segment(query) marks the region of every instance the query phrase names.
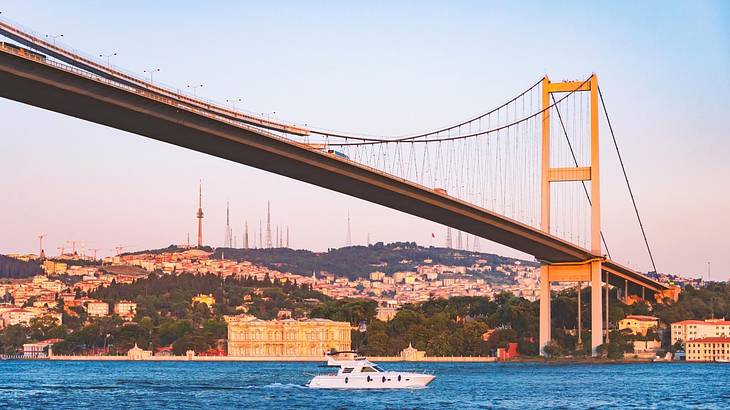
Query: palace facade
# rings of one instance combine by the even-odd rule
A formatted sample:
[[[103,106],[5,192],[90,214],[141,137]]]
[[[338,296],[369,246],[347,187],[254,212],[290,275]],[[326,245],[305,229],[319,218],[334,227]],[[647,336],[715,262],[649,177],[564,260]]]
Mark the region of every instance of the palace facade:
[[[322,356],[333,349],[340,351],[351,350],[351,325],[346,322],[337,322],[326,319],[315,319],[297,320],[291,319],[264,321],[249,315],[226,317],[228,325],[228,356]]]
[[[687,361],[696,361],[713,362],[717,361],[726,362],[730,362],[730,337],[706,337],[704,338],[690,340],[686,342],[685,352]]]

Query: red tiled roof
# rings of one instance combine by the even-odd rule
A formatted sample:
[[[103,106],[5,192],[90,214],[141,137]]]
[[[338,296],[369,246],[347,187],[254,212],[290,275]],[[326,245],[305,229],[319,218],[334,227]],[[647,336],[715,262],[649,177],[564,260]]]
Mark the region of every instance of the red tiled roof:
[[[684,325],[693,324],[714,325],[730,325],[730,321],[724,320],[713,320],[709,321],[699,320],[683,320],[685,321],[675,322],[671,324],[674,325]]]
[[[687,343],[730,343],[730,337],[705,337],[707,338],[695,339],[687,341]]]
[[[625,318],[628,319],[632,319],[642,321],[656,321],[659,319],[656,317],[645,315],[629,315]]]

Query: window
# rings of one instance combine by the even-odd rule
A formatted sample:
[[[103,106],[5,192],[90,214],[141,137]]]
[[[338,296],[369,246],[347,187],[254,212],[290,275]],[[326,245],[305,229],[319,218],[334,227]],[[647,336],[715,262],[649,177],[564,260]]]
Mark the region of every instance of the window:
[[[363,373],[378,372],[378,371],[368,366],[366,366],[362,368],[361,372]]]
[[[344,368],[343,371],[343,373],[352,373],[354,369],[355,368]]]

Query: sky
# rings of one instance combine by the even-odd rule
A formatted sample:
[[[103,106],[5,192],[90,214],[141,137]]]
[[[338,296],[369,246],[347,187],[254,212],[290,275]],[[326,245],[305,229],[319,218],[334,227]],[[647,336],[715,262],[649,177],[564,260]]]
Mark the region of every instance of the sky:
[[[89,55],[112,54],[111,63],[135,73],[159,68],[154,80],[182,89],[188,84],[204,84],[195,93],[211,100],[242,99],[239,108],[280,119],[336,130],[393,135],[421,131],[456,122],[501,104],[546,74],[554,80],[583,78],[597,73],[659,271],[691,276],[706,275],[710,261],[713,280],[730,278],[727,239],[730,224],[730,3],[721,1],[652,2],[563,2],[547,6],[539,2],[239,2],[135,1],[115,2],[2,0],[0,17],[49,35]],[[53,255],[66,241],[75,240],[108,256],[118,244],[136,250],[182,244],[195,237],[198,181],[203,180],[206,243],[219,247],[224,241],[226,201],[230,202],[234,233],[241,240],[244,220],[255,232],[270,200],[273,226],[289,227],[291,247],[319,250],[345,245],[349,211],[353,243],[407,241],[444,246],[446,228],[397,211],[266,172],[139,136],[0,98],[0,253],[38,252],[38,233],[47,233],[44,248]],[[651,267],[606,128],[602,132],[602,226],[615,260],[647,272]],[[481,240],[481,250],[522,258],[525,254]]]

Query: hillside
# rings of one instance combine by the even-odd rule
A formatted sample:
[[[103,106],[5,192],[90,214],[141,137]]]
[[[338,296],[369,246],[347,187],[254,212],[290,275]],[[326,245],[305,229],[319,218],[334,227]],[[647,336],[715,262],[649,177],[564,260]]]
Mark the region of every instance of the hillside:
[[[403,242],[384,244],[380,242],[369,246],[353,246],[336,249],[330,249],[326,252],[318,253],[306,250],[296,250],[285,248],[263,249],[243,249],[217,248],[213,257],[248,261],[274,269],[308,276],[313,272],[325,271],[352,279],[367,277],[370,272],[381,271],[390,274],[397,271],[411,271],[424,264],[424,260],[430,260],[432,264],[469,267],[478,262],[482,265],[488,265],[494,268],[502,264],[512,264],[519,262],[524,265],[537,266],[536,262],[524,261],[492,254],[441,248],[419,246],[414,242]],[[497,282],[506,280],[505,276],[497,273],[480,272],[476,275]]]
[[[43,273],[43,272],[38,262],[34,261],[30,261],[26,262],[0,254],[0,278],[28,278]]]

